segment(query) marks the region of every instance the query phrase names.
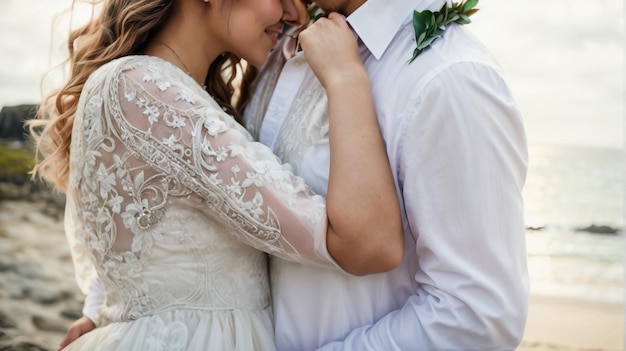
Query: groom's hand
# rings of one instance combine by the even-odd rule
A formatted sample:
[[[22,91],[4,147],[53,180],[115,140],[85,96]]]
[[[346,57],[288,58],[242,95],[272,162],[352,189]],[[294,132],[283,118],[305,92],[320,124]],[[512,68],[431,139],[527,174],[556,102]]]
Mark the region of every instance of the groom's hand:
[[[58,349],[58,351],[62,350],[64,348],[84,334],[85,334],[91,331],[96,327],[92,320],[87,317],[83,316],[72,324],[69,329],[65,337],[62,341]]]

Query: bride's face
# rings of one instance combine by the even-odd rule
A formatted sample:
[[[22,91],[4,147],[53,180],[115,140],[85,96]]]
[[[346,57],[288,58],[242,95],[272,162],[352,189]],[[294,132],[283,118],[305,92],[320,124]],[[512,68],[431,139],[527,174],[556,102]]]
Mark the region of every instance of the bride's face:
[[[212,19],[217,25],[213,26],[216,40],[224,45],[224,50],[232,53],[244,59],[254,66],[259,67],[265,62],[271,49],[275,46],[285,24],[298,27],[306,23],[309,19],[304,0],[217,0],[217,9]]]
[[[278,36],[282,32],[283,24],[280,19],[283,17],[283,10],[282,1],[294,1],[292,0],[233,0],[229,5],[230,9],[225,14],[228,18],[222,31],[222,39],[225,43],[227,50],[244,59],[254,66],[259,66],[264,63],[270,51],[277,41]]]

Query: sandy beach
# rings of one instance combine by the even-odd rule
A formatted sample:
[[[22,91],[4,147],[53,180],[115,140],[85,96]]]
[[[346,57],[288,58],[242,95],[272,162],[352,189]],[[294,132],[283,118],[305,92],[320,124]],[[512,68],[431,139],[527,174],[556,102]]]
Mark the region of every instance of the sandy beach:
[[[80,312],[83,297],[75,284],[70,257],[59,212],[49,210],[51,205],[21,201],[0,201],[0,350],[55,350],[66,329]],[[524,339],[518,350],[523,351],[609,351],[624,350],[624,308],[622,304],[612,304],[558,297],[532,296],[527,326]]]
[[[552,350],[585,351],[599,350],[608,351],[624,350],[624,304],[611,304],[578,299],[547,296],[531,296],[529,312],[524,339],[518,350],[523,351],[548,351]]]

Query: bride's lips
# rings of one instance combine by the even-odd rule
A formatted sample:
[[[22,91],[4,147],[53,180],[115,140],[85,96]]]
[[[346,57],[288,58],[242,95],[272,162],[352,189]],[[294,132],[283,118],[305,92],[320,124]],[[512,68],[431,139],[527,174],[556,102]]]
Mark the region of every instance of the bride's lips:
[[[282,33],[282,25],[279,29],[279,27],[275,27],[267,28],[265,31],[265,32],[272,42],[274,46],[277,43],[279,38]]]

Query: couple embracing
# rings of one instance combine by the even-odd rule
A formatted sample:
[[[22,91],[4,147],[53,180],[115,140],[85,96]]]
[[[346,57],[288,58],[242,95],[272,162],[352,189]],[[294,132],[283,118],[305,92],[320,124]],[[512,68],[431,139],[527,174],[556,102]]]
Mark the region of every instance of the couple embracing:
[[[296,0],[103,0],[98,18],[69,35],[71,74],[65,85],[48,96],[30,127],[44,157],[34,171],[67,193],[66,228],[79,284],[87,294],[83,317],[72,326],[61,347],[67,350],[514,350],[522,338],[527,311],[528,282],[525,253],[522,189],[526,174],[527,154],[522,119],[496,61],[463,25],[475,10],[476,0],[454,3],[441,0],[318,0],[315,5]],[[329,13],[313,23],[307,7]]]

